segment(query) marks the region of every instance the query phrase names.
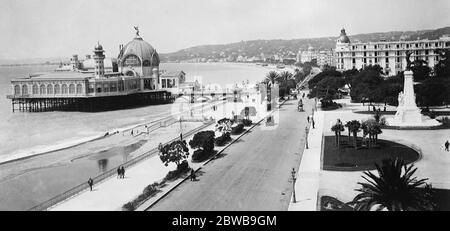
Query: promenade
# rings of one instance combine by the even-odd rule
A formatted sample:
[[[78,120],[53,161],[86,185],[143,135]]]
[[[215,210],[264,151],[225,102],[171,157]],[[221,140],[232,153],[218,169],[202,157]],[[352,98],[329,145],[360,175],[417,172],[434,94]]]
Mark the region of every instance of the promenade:
[[[141,162],[130,168],[126,168],[125,179],[118,179],[114,176],[103,181],[98,184],[94,183],[93,191],[86,190],[48,209],[52,211],[102,211],[121,210],[123,205],[137,197],[146,186],[164,178],[169,171],[174,170],[176,167],[173,163],[167,167],[163,165],[157,154],[158,152],[154,151],[149,158]],[[211,110],[205,111],[205,116],[219,119],[225,117],[231,117],[232,113],[240,111],[243,108],[244,104],[227,103],[219,106],[216,111]],[[166,133],[152,138],[151,144],[146,145],[148,151],[154,148],[160,143],[164,143],[174,138],[178,138],[178,134],[174,137],[168,137]],[[259,114],[251,119],[256,121],[267,115],[267,111]],[[197,168],[203,163],[192,163],[189,157],[188,161],[191,167]],[[214,130],[215,123],[202,129],[200,130]],[[188,143],[193,136],[187,136],[183,137]],[[177,123],[171,126],[179,126]],[[183,131],[185,134],[187,131]],[[193,151],[191,150],[191,156]]]
[[[148,210],[153,211],[159,210],[180,211],[207,210],[205,211],[220,210],[287,210],[292,193],[291,168],[297,168],[302,157],[303,147],[305,143],[304,135],[307,122],[306,118],[307,112],[311,112],[313,101],[304,99],[305,105],[305,112],[297,112],[297,100],[287,101],[279,110],[274,113],[279,115],[279,122],[275,122],[274,126],[268,126],[263,122],[255,127],[250,132],[228,148],[217,158],[202,167],[198,173],[198,182],[185,181]]]

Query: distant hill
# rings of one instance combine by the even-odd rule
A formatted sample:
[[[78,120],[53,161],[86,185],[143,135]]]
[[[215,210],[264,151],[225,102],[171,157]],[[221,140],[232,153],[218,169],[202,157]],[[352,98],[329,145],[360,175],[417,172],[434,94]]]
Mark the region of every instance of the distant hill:
[[[283,57],[291,56],[297,53],[299,49],[306,50],[310,45],[316,49],[331,49],[335,47],[335,42],[339,35],[332,37],[312,38],[285,40],[280,39],[276,40],[259,40],[243,41],[235,43],[215,45],[202,45],[180,50],[172,53],[160,54],[161,61],[185,61],[197,58],[212,59],[225,59],[229,58],[234,59],[240,56],[246,56],[248,57],[259,56],[263,53],[266,58],[275,55]],[[427,39],[437,39],[445,34],[450,34],[450,27],[438,28],[440,29],[413,31],[400,31],[382,32],[363,34],[349,35],[350,40],[353,42],[359,41],[360,42],[379,41],[384,38],[387,41],[397,41],[401,39],[408,40]]]

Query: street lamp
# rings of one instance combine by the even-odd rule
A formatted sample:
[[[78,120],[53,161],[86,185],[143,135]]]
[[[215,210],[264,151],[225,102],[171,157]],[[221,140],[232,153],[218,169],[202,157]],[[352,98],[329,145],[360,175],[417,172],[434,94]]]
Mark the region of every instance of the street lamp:
[[[291,177],[292,175],[293,189],[293,203],[296,203],[295,186],[296,178],[295,176],[296,172],[294,168],[292,168]]]
[[[306,126],[305,129],[305,135],[306,149],[310,148],[308,146],[308,126]]]
[[[180,141],[184,140],[183,139],[182,132],[182,117],[180,114],[179,118],[180,126]]]

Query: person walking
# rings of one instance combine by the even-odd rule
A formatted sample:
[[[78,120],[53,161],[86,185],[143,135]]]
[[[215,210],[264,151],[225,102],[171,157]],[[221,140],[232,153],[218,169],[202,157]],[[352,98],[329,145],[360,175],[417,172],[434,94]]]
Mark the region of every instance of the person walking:
[[[315,129],[315,122],[313,117],[311,117],[313,129]]]
[[[445,150],[448,151],[449,151],[449,148],[450,144],[448,140],[445,142]]]
[[[88,184],[90,188],[90,191],[92,191],[93,183],[93,179],[92,181],[91,176],[88,181]]]
[[[195,180],[195,172],[193,168],[191,168],[190,180],[193,181]]]
[[[123,179],[125,176],[125,170],[123,166],[121,166],[121,175]]]
[[[120,165],[117,169],[117,180],[121,175],[121,170]]]
[[[310,123],[310,116],[308,114],[307,118],[307,122]]]

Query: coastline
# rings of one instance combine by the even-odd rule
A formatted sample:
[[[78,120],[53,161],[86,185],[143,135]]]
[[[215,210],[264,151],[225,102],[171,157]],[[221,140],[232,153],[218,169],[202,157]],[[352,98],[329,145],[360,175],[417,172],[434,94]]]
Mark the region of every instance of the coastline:
[[[92,142],[107,138],[115,135],[135,129],[140,127],[152,125],[162,121],[166,121],[172,119],[178,115],[188,112],[190,110],[185,110],[172,115],[171,112],[166,112],[156,115],[162,117],[149,121],[143,122],[139,122],[135,124],[128,125],[114,129],[109,131],[99,132],[95,135],[90,136],[82,138],[73,138],[61,141],[60,143],[52,145],[40,145],[20,150],[4,157],[0,157],[0,166],[6,164],[23,160],[51,153],[68,149]],[[194,110],[198,109],[202,107],[223,103],[223,101],[211,101],[211,102],[197,105],[192,108]]]

